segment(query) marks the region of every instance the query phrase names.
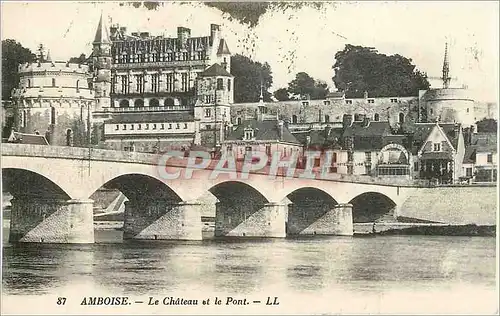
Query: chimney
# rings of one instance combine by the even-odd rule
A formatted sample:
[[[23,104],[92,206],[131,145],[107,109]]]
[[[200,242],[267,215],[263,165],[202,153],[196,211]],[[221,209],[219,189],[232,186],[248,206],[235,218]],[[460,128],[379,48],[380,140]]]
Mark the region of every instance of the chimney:
[[[456,123],[454,125],[454,133],[455,137],[458,137],[460,132],[460,124]]]
[[[189,37],[190,39],[191,31],[189,28],[183,27],[178,27],[177,30],[177,37],[179,42],[181,46],[182,47],[186,46],[187,40]]]
[[[343,127],[344,129],[352,125],[352,115],[350,114],[344,114],[343,117]]]
[[[284,122],[281,120],[279,120],[278,123],[278,128],[279,140],[282,140],[283,139],[284,127]]]

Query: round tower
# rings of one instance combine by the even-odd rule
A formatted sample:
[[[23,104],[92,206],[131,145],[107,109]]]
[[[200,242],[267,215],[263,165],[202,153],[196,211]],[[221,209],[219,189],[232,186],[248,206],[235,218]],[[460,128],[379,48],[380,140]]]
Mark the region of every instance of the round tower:
[[[19,86],[11,92],[14,104],[14,129],[22,133],[45,135],[49,144],[63,146],[85,146],[88,142],[89,116],[95,104],[94,94],[88,85],[88,79],[90,75],[88,66],[65,62],[51,61],[49,55],[45,55],[41,46],[38,62],[19,65],[18,69],[20,80]]]

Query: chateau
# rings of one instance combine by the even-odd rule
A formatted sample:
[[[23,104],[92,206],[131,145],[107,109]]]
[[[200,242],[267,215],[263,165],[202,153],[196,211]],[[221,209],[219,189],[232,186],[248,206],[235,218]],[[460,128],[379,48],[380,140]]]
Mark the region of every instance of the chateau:
[[[291,153],[316,148],[337,150],[330,172],[351,175],[394,176],[408,178],[437,179],[442,182],[453,183],[464,177],[473,178],[476,169],[487,170],[482,179],[496,179],[496,151],[490,141],[486,146],[477,142],[475,122],[485,118],[496,118],[496,108],[480,106],[470,97],[467,89],[450,87],[449,68],[446,48],[443,66],[443,88],[420,91],[417,96],[372,98],[367,92],[363,98],[349,99],[341,92],[332,92],[323,100],[297,100],[278,102],[262,102],[252,103],[234,104],[234,77],[231,73],[231,53],[219,25],[210,24],[206,36],[192,37],[190,28],[178,27],[176,39],[153,35],[147,32],[127,32],[127,28],[116,24],[108,28],[102,15],[94,37],[90,65],[53,61],[41,48],[37,62],[19,66],[20,84],[13,92],[14,131],[44,135],[50,145],[94,147],[128,151],[159,152],[203,147],[215,154],[230,153],[243,158],[248,151],[262,148],[269,153],[273,147],[285,156]],[[485,165],[475,166],[475,154],[489,157]]]

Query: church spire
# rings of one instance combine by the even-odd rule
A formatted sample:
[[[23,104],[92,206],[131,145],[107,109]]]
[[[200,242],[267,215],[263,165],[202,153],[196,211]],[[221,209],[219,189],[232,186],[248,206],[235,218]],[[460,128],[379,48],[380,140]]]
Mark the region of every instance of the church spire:
[[[45,60],[48,62],[52,62],[52,60],[50,54],[50,50],[48,50],[47,53]]]
[[[111,43],[110,39],[109,38],[109,32],[106,24],[103,19],[103,15],[101,11],[101,14],[98,26],[96,32],[93,44],[100,43]]]
[[[448,44],[446,41],[445,46],[445,51],[443,65],[442,73],[443,87],[445,89],[449,87],[449,84],[451,79],[449,76],[449,68],[448,49]]]

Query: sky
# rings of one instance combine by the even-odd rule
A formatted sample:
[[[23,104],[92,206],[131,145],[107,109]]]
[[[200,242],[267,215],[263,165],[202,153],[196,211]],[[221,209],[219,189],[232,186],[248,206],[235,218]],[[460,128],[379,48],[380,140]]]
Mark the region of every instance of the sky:
[[[374,47],[380,52],[388,55],[399,54],[411,59],[418,69],[434,77],[441,77],[445,41],[449,43],[450,74],[453,79],[451,83],[452,87],[467,85],[477,101],[498,101],[499,73],[499,2],[466,1],[358,2],[345,2],[325,3],[321,11],[307,6],[297,10],[268,10],[253,28],[228,19],[228,15],[197,2],[185,3],[176,2],[168,3],[156,10],[148,10],[144,7],[120,6],[118,2],[51,2],[47,1],[27,2],[1,2],[1,37],[14,39],[35,52],[41,42],[49,49],[53,60],[67,60],[82,53],[90,54],[93,40],[101,12],[108,18],[108,23],[117,23],[127,27],[127,32],[148,31],[155,35],[176,36],[177,26],[191,27],[192,36],[205,36],[209,34],[209,23],[221,24],[223,34],[232,53],[241,53],[255,60],[270,63],[273,74],[274,89],[286,86],[294,77],[297,72],[304,71],[314,77],[326,81],[334,89],[332,78],[335,53],[350,44]],[[441,80],[431,79],[431,87],[441,87]]]

